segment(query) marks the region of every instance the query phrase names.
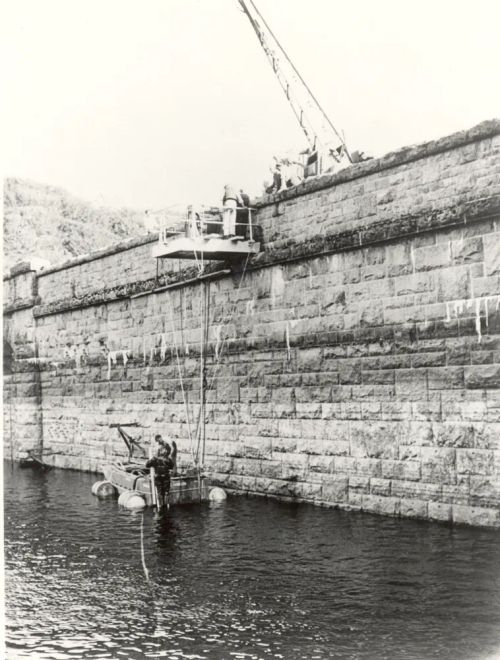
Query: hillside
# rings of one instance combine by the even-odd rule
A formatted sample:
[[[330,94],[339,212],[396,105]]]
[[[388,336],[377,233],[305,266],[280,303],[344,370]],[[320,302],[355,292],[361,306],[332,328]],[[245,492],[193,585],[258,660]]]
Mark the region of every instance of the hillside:
[[[47,260],[52,264],[102,248],[130,237],[157,230],[159,223],[167,221],[164,214],[150,211],[119,208],[100,207],[80,200],[63,189],[18,178],[9,178],[4,181],[4,271],[16,263],[31,257],[40,257]]]

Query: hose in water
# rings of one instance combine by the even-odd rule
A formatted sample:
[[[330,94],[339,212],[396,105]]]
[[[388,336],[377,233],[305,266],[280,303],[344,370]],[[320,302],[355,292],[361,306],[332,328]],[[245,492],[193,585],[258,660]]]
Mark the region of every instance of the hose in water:
[[[145,576],[147,582],[149,582],[149,574],[145,561],[144,545],[143,530],[144,514],[141,514],[141,523],[140,527],[141,535],[141,556],[142,564]]]

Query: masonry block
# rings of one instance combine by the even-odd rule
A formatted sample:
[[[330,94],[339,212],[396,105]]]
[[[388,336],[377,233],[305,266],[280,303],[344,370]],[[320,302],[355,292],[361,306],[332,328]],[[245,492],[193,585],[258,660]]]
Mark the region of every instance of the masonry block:
[[[493,422],[476,424],[474,428],[474,447],[480,449],[485,449],[500,450],[500,422]],[[487,417],[485,414],[483,418]]]
[[[499,509],[482,508],[464,505],[452,505],[452,519],[454,523],[460,523],[477,526],[496,527],[498,526],[499,516]]]
[[[496,507],[500,507],[500,476],[498,475],[491,476],[479,475],[470,475],[470,504],[474,506]]]
[[[252,458],[266,459],[271,457],[272,451],[272,439],[268,437],[245,437],[243,440],[243,451],[245,456]]]
[[[421,447],[421,477],[423,482],[444,483],[456,483],[456,454],[455,450],[450,448],[430,447]]]
[[[383,460],[381,465],[382,475],[385,479],[394,479],[416,481],[420,480],[421,474],[421,463],[417,460]]]
[[[322,404],[314,402],[308,403],[296,402],[296,417],[299,419],[317,419],[321,418],[322,414]]]
[[[427,374],[426,370],[420,369],[415,370],[407,369],[401,369],[396,372],[396,395],[399,400],[420,401],[427,399],[427,392],[428,388],[427,381]]]
[[[414,257],[415,267],[417,271],[427,271],[445,267],[451,264],[452,257],[450,247],[448,244],[441,244],[414,249]]]
[[[335,477],[332,481],[323,484],[321,490],[321,499],[324,501],[334,503],[347,502],[348,498],[348,477]]]
[[[500,364],[493,365],[488,365],[465,367],[464,371],[465,383],[465,387],[472,389],[496,389],[500,388]]]
[[[422,499],[428,501],[442,501],[442,484],[430,483],[425,483],[413,481],[399,480],[394,479],[392,482],[392,494],[397,497],[416,499]]]
[[[391,493],[391,483],[390,479],[372,477],[370,480],[370,493],[376,495],[389,496]]]
[[[310,478],[316,482],[318,475],[330,474],[334,469],[334,460],[331,456],[315,455],[309,455],[308,468],[310,472]]]
[[[363,493],[349,489],[348,494],[348,500],[349,506],[351,510],[357,510],[361,511],[363,509],[362,502],[364,496]]]
[[[445,503],[430,501],[427,503],[428,509],[428,516],[430,520],[440,521],[445,522],[452,522],[452,505]]]
[[[270,495],[276,496],[293,497],[294,495],[293,490],[293,483],[291,482],[280,479],[270,479],[258,478],[256,481],[256,486],[258,486],[260,492],[268,493]]]
[[[300,350],[297,355],[297,365],[298,369],[302,372],[314,372],[319,370],[321,366],[322,358],[322,349],[313,348],[312,349]]]
[[[500,275],[500,248],[498,242],[485,240],[484,243],[484,254],[485,274],[489,276],[494,275]]]
[[[398,453],[397,444],[397,429],[395,425],[389,423],[373,422],[368,426],[363,423],[359,423],[353,422],[351,426],[351,455],[356,457],[365,458],[396,458]]]
[[[331,386],[324,386],[322,387],[303,387],[295,389],[295,398],[298,403],[304,403],[311,402],[318,403],[331,401]]]
[[[382,477],[382,462],[380,459],[368,458],[356,458],[356,473],[359,475],[369,475],[373,477]],[[335,461],[335,468],[337,469],[339,459],[338,457]]]
[[[303,481],[305,482],[295,482],[289,485],[290,490],[294,497],[298,498],[302,500],[313,501],[317,501],[321,500],[322,492],[322,488],[323,488],[321,484],[314,483]]]
[[[434,433],[432,424],[426,421],[418,422],[419,421],[404,422],[399,428],[400,434],[399,441],[401,445],[430,446],[434,444]]]
[[[433,432],[436,444],[442,447],[469,448],[474,447],[474,426],[469,424],[435,423],[433,426]]]
[[[352,474],[349,477],[349,491],[355,491],[361,493],[369,493],[370,489],[370,479],[369,477]]]
[[[361,500],[363,510],[379,514],[391,516],[399,515],[400,509],[400,499],[395,497],[390,497],[374,495],[362,495]]]
[[[334,458],[334,469],[335,473],[343,474],[350,473],[356,473],[357,469],[357,459],[350,456],[339,456]]]
[[[457,449],[456,456],[456,461],[457,473],[468,474],[476,474],[489,475],[493,474],[494,468],[494,453],[492,450],[474,449]]]

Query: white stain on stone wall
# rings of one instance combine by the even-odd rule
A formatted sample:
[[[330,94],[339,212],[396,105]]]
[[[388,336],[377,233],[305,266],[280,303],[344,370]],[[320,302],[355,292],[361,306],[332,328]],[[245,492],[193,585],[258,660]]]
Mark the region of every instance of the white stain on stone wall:
[[[167,336],[166,332],[161,334],[160,347],[160,356],[162,361],[166,360],[165,359],[167,348]]]
[[[276,299],[277,298],[282,296],[285,288],[285,282],[283,274],[283,271],[281,267],[274,267],[271,272],[271,306],[274,307]]]
[[[452,320],[452,311],[455,319],[466,312],[472,312],[474,309],[475,327],[478,343],[482,343],[482,337],[481,318],[483,317],[485,322],[485,326],[488,330],[489,324],[489,306],[495,304],[495,311],[497,311],[500,305],[500,296],[484,296],[475,298],[455,300],[446,302],[446,321],[449,322]],[[484,311],[482,315],[481,305],[484,304]]]
[[[481,313],[480,309],[481,303],[481,299],[479,298],[477,299],[476,300],[476,316],[475,325],[476,331],[478,338],[478,343],[480,343],[482,338],[481,331]]]
[[[215,359],[217,360],[219,356],[219,354],[221,343],[221,339],[222,325],[220,324],[216,326],[215,325],[214,331],[216,343],[215,348]]]
[[[107,371],[107,379],[110,380],[111,378],[111,367],[116,365],[118,361],[118,356],[122,356],[123,366],[126,367],[128,360],[129,355],[129,351],[125,350],[115,350],[113,351],[109,351],[107,355],[108,370]]]

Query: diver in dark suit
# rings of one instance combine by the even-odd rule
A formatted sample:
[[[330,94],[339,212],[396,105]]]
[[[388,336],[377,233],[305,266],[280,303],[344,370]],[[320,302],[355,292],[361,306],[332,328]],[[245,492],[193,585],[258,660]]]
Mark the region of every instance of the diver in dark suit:
[[[160,435],[156,435],[155,439],[159,446],[156,456],[148,460],[146,464],[146,468],[154,468],[155,472],[159,506],[163,506],[168,502],[168,498],[170,491],[171,473],[176,473],[177,447],[175,440],[172,441],[173,450],[168,443],[162,439]]]

